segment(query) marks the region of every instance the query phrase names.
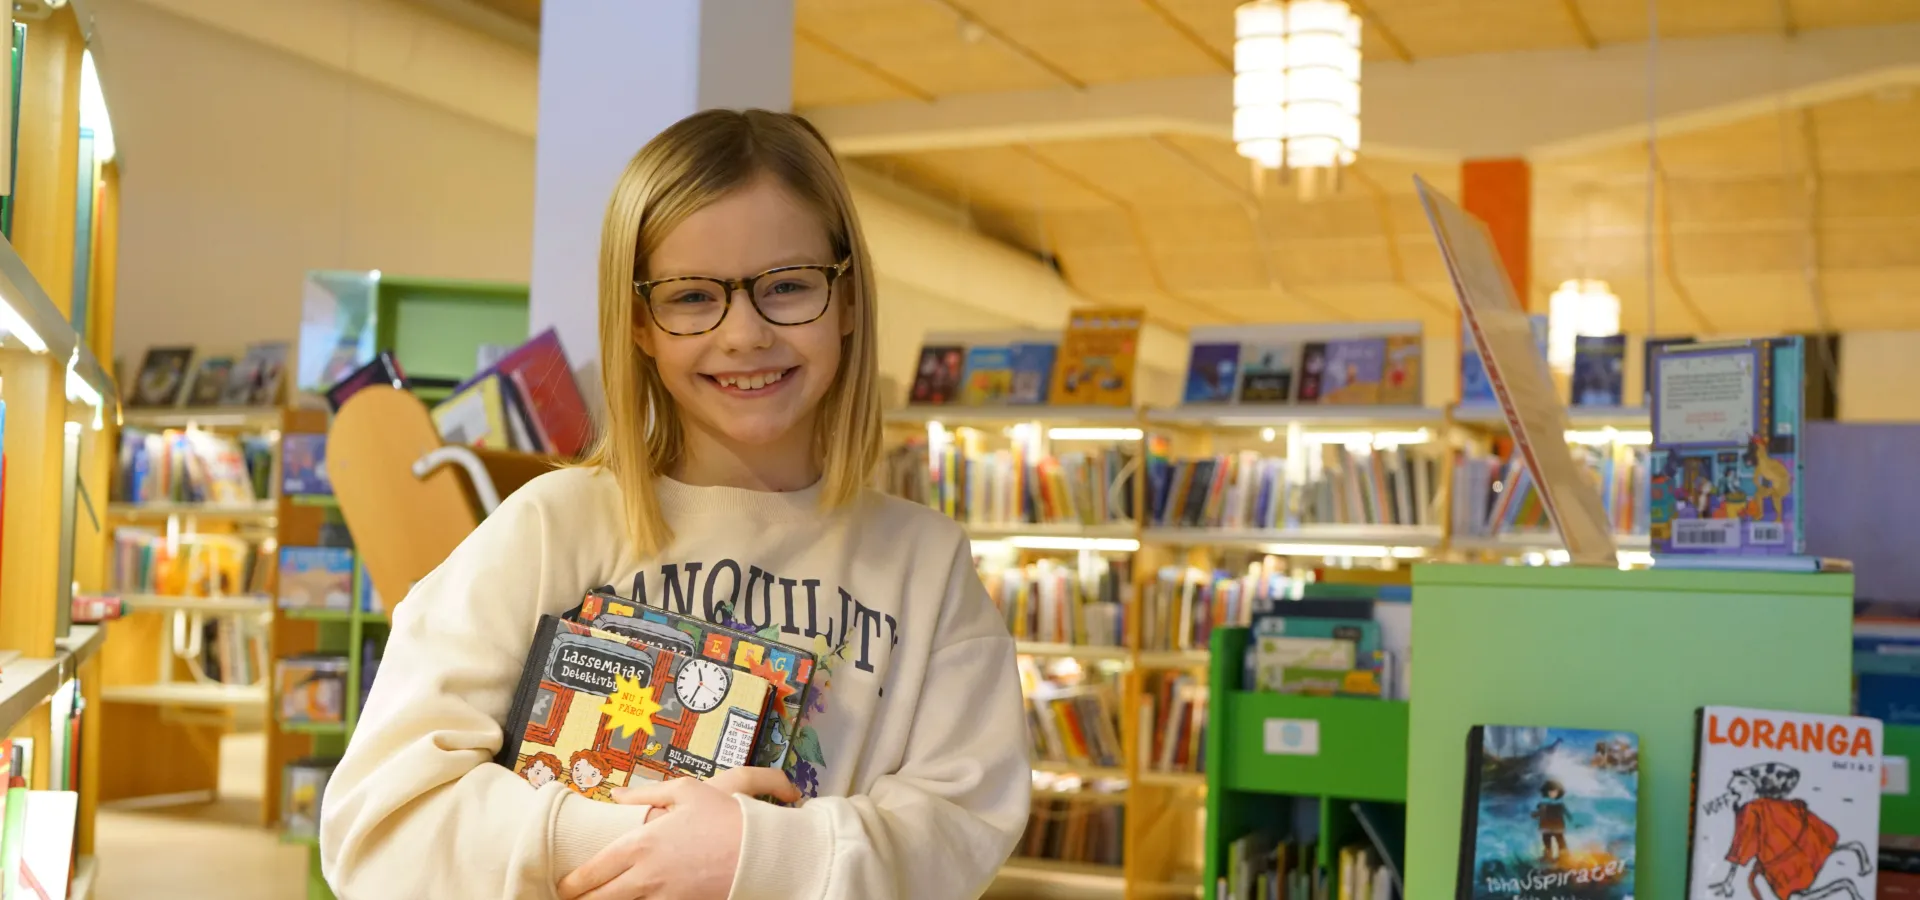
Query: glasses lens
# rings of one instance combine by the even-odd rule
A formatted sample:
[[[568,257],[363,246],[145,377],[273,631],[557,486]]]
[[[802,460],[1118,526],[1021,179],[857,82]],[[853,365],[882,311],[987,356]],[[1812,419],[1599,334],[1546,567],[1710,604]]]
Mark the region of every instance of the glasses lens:
[[[824,311],[830,296],[829,272],[815,268],[796,268],[769,272],[755,283],[755,303],[762,315],[775,324],[802,324],[818,318]]]
[[[702,278],[679,278],[652,285],[649,294],[650,309],[658,325],[668,332],[678,334],[692,334],[710,330],[718,324],[726,310],[726,287],[720,282]]]

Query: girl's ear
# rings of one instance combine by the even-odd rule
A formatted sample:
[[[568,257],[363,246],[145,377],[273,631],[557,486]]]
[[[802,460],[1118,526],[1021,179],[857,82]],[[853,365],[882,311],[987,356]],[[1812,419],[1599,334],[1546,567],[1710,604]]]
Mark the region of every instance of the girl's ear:
[[[650,320],[650,314],[645,310],[644,305],[635,298],[635,314],[632,325],[632,337],[637,346],[649,357],[656,357],[655,342],[659,338]]]
[[[849,336],[854,332],[858,312],[851,296],[853,289],[849,286],[841,290],[841,300],[839,312],[841,330],[843,338]]]

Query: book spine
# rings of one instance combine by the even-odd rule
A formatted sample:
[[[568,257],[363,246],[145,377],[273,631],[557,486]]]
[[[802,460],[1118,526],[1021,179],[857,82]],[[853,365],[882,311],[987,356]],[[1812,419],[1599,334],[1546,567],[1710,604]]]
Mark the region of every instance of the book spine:
[[[1461,815],[1460,844],[1457,874],[1456,900],[1473,900],[1475,872],[1474,859],[1476,855],[1478,806],[1484,747],[1484,726],[1472,726],[1467,737],[1466,770],[1464,782],[1464,796]]]
[[[535,693],[540,683],[544,661],[560,621],[551,615],[543,615],[536,629],[520,679],[509,707],[508,719],[503,726],[502,743],[494,761],[511,772],[517,759],[520,745],[523,741]]]
[[[1695,722],[1693,766],[1689,773],[1689,802],[1687,824],[1685,880],[1684,897],[1693,897],[1694,886],[1698,877],[1695,868],[1696,831],[1699,818],[1699,775],[1702,763],[1703,748],[1701,739],[1704,732],[1706,709],[1702,707],[1695,710]]]

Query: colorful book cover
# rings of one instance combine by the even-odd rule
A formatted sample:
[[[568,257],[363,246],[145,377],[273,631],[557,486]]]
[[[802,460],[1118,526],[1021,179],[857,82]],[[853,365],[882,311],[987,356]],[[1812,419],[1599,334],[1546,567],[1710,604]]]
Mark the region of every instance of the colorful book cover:
[[[723,770],[751,763],[774,687],[764,678],[697,656],[673,651],[551,616],[541,617],[505,724],[507,738],[495,760],[538,788],[555,781],[590,799],[611,802],[611,789],[639,781],[656,781],[688,776],[705,779]]]
[[[1643,343],[1643,353],[1642,364],[1643,372],[1641,404],[1650,409],[1652,401],[1652,394],[1655,380],[1653,372],[1653,363],[1659,349],[1663,347],[1674,347],[1694,343],[1694,338],[1687,336],[1680,337],[1656,338],[1646,338]]]
[[[544,437],[543,452],[567,459],[576,458],[585,450],[592,435],[592,422],[569,360],[556,330],[549,328],[508,353],[491,367],[483,370],[456,388],[456,393],[494,377],[508,381],[518,391],[528,416],[535,421],[534,429]]]
[[[1514,726],[1474,726],[1469,735],[1462,838],[1458,868],[1456,900],[1630,900],[1634,897],[1638,766],[1638,736],[1625,732]]]
[[[321,433],[285,433],[282,438],[282,493],[286,495],[331,495],[333,491],[327,472],[326,463],[327,434]]]
[[[1461,375],[1461,405],[1474,405],[1497,406],[1498,400],[1482,360],[1471,337],[1467,336],[1463,344]],[[1529,323],[1532,329],[1537,351],[1542,359],[1546,359],[1548,342],[1548,318],[1544,316],[1529,316]]]
[[[1571,382],[1571,405],[1579,407],[1617,407],[1622,404],[1624,389],[1624,354],[1626,337],[1622,335],[1600,336],[1581,335],[1575,338],[1575,354]]]
[[[278,606],[283,609],[320,609],[350,611],[352,607],[353,587],[353,551],[346,547],[314,547],[284,546],[279,550],[278,575]]]
[[[1799,445],[1804,345],[1800,337],[1658,346],[1653,364],[1652,448],[1648,458],[1652,481],[1651,537],[1654,554],[1797,555],[1804,553]]]
[[[965,348],[955,345],[923,346],[910,395],[910,403],[924,405],[946,405],[956,401],[963,371]]]
[[[1707,706],[1698,711],[1688,863],[1687,900],[1722,900],[1729,897],[1772,897],[1787,900],[1870,900],[1875,897],[1880,826],[1882,723],[1874,719]]]
[[[282,830],[290,836],[317,838],[325,788],[337,763],[333,758],[304,758],[288,764],[283,772],[282,797]]]
[[[353,394],[368,386],[383,384],[398,388],[405,388],[405,376],[393,354],[387,351],[381,351],[371,361],[350,373],[327,390],[325,395],[332,410],[337,412]]]
[[[1006,402],[1011,394],[1013,385],[1013,355],[1011,346],[975,346],[967,350],[963,380],[962,402],[967,405],[998,405]]]
[[[816,659],[812,652],[793,648],[768,635],[720,625],[664,609],[639,605],[621,598],[609,586],[590,592],[569,618],[620,636],[680,653],[719,661],[739,671],[752,673],[767,680],[774,688],[775,710],[783,719],[783,727],[767,729],[754,765],[780,767],[804,709]]]
[[[1299,366],[1296,402],[1302,404],[1316,404],[1321,402],[1324,390],[1328,362],[1327,355],[1328,345],[1324,342],[1309,342],[1302,346]]]
[[[472,446],[500,450],[512,450],[512,438],[507,419],[508,411],[498,375],[490,375],[461,388],[453,395],[432,409],[431,416],[443,440],[450,445]]]
[[[180,397],[187,381],[194,350],[192,347],[154,347],[147,350],[127,403],[131,407],[172,407]]]
[[[1017,405],[1041,405],[1048,401],[1051,378],[1056,360],[1057,346],[1052,343],[1030,342],[1018,342],[1012,345],[1012,363],[1013,375],[1012,390],[1007,402]]]
[[[1386,359],[1386,341],[1382,338],[1331,341],[1327,343],[1326,363],[1322,379],[1321,402],[1327,404],[1352,405],[1370,405],[1378,403]]]
[[[1056,405],[1102,406],[1128,406],[1132,404],[1136,357],[1144,312],[1140,309],[1095,308],[1073,310],[1058,356],[1056,373],[1051,386],[1050,403]]]
[[[192,381],[187,393],[186,405],[193,408],[219,405],[235,364],[234,358],[226,355],[204,357],[196,367]]]
[[[285,342],[260,342],[248,346],[242,358],[229,375],[221,400],[223,405],[274,406],[281,402],[289,345]]]
[[[1300,347],[1292,343],[1244,344],[1240,360],[1240,388],[1238,401],[1242,403],[1288,403],[1294,400],[1294,385]]]
[[[1423,344],[1421,335],[1393,335],[1385,339],[1386,360],[1378,399],[1381,404],[1401,406],[1418,406],[1423,404]]]
[[[1236,343],[1200,343],[1192,345],[1183,402],[1190,404],[1231,403],[1235,400],[1240,351],[1240,345]]]

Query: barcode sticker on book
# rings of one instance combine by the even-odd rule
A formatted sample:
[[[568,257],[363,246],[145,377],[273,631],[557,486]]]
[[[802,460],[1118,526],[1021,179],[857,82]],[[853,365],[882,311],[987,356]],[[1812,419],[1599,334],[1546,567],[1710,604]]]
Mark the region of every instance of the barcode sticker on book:
[[[1786,531],[1783,523],[1755,522],[1750,524],[1747,538],[1752,545],[1781,545],[1786,543]]]
[[[1676,547],[1695,548],[1734,548],[1740,546],[1740,519],[1686,519],[1673,522],[1672,544]]]

